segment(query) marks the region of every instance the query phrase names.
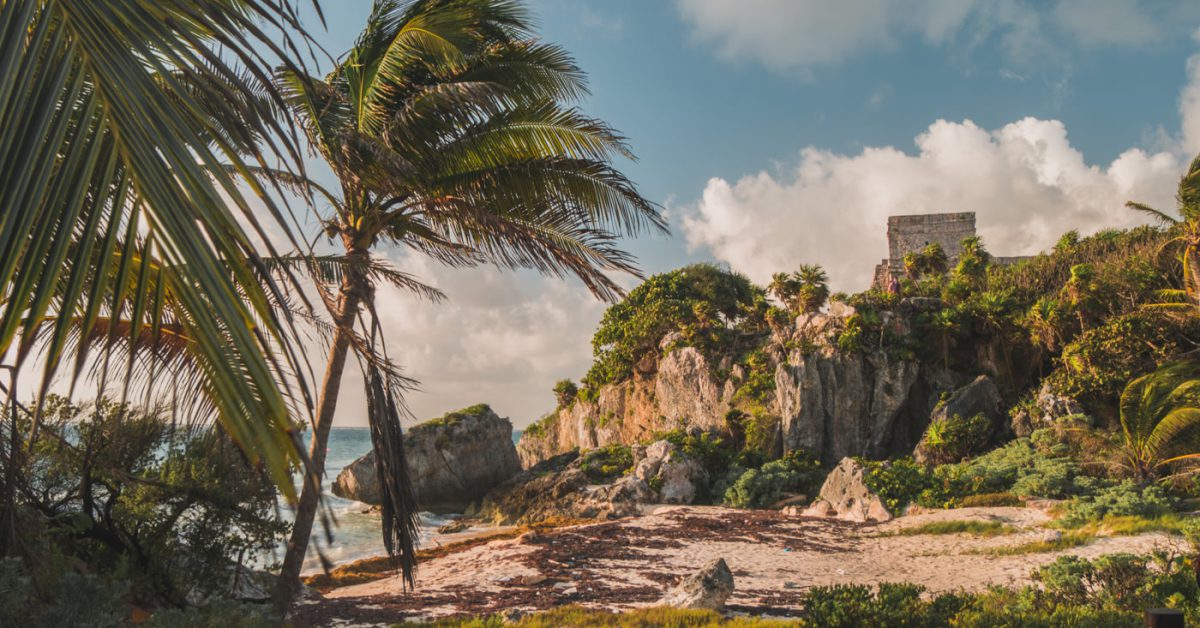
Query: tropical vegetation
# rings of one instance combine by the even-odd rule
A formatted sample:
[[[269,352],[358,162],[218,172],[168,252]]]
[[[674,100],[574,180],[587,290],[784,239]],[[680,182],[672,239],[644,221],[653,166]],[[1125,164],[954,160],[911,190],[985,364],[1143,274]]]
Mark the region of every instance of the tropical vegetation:
[[[298,190],[311,190],[323,205],[323,232],[352,262],[336,281],[316,283],[332,320],[332,339],[318,398],[310,456],[314,468],[321,469],[347,358],[353,351],[363,365],[373,446],[382,479],[384,546],[400,560],[408,584],[413,583],[416,510],[401,446],[403,393],[412,383],[385,357],[384,339],[375,311],[374,292],[380,280],[439,299],[440,292],[401,272],[371,273],[365,269],[381,263],[371,253],[380,246],[399,246],[454,267],[490,264],[507,269],[528,268],[555,276],[574,275],[600,298],[613,299],[622,292],[608,273],[639,274],[632,258],[617,246],[617,237],[666,228],[660,213],[613,164],[614,158],[633,158],[624,138],[602,121],[583,115],[574,104],[587,92],[584,74],[562,48],[536,39],[527,10],[519,3],[491,0],[464,2],[383,0],[374,5],[366,27],[343,61],[322,79],[289,69],[276,77],[290,113],[338,179],[333,190],[302,179],[292,182]],[[279,599],[289,598],[308,546],[321,489],[315,475],[305,482],[282,570]]]

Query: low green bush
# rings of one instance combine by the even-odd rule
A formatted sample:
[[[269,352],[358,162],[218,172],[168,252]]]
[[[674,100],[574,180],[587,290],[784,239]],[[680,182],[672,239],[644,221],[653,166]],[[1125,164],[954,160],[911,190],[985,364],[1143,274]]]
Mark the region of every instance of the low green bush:
[[[811,496],[818,487],[824,475],[817,460],[803,452],[790,452],[782,459],[766,463],[761,468],[744,471],[723,494],[725,503],[730,506],[742,508],[760,508],[769,506],[781,500],[787,493],[798,493]]]
[[[593,483],[602,484],[611,482],[626,474],[632,469],[633,463],[631,448],[627,445],[615,443],[590,450],[583,454],[580,461],[580,468]]]
[[[1156,484],[1140,487],[1133,482],[1128,480],[1119,484],[1102,489],[1094,494],[1077,497],[1068,503],[1064,512],[1058,521],[1059,525],[1069,528],[1079,527],[1087,523],[1099,521],[1110,516],[1115,517],[1132,516],[1149,519],[1159,517],[1173,511],[1177,501]]]
[[[981,413],[967,418],[955,415],[936,420],[930,423],[922,440],[921,447],[928,464],[935,465],[957,462],[968,456],[977,452],[986,445],[991,431],[991,421]]]
[[[892,461],[859,461],[865,466],[864,482],[869,489],[881,497],[887,509],[896,514],[911,502],[916,501],[923,495],[929,495],[935,488],[935,479],[927,469],[910,458],[902,458]]]
[[[925,588],[920,585],[905,583],[880,583],[874,592],[869,586],[851,585],[817,586],[809,589],[804,598],[804,617],[806,626],[820,626],[826,628],[856,628],[862,626],[940,627],[948,625],[954,616],[970,605],[971,595],[950,593],[937,596],[930,600],[923,599]]]

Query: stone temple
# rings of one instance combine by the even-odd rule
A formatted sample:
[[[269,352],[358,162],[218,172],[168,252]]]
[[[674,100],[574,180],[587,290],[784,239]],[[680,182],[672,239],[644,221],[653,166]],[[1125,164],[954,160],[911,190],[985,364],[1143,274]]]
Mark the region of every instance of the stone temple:
[[[889,248],[888,257],[876,266],[872,287],[884,288],[891,277],[904,278],[905,272],[903,259],[907,253],[920,251],[930,244],[938,243],[952,263],[960,255],[962,239],[976,235],[976,216],[974,212],[889,216],[888,221],[887,235]],[[1024,257],[992,257],[993,263],[1009,264],[1021,261]]]

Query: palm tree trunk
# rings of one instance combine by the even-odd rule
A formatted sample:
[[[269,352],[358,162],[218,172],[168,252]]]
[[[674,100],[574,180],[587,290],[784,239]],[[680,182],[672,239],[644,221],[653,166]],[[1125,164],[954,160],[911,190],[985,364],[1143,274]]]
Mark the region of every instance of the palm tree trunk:
[[[336,329],[330,351],[320,392],[313,436],[309,451],[310,472],[306,474],[282,567],[273,597],[276,610],[282,615],[286,612],[299,588],[299,576],[306,553],[320,499],[321,479],[323,477],[328,440],[353,331],[353,325],[359,312],[363,295],[361,282],[351,270],[343,279],[337,314],[334,321]]]

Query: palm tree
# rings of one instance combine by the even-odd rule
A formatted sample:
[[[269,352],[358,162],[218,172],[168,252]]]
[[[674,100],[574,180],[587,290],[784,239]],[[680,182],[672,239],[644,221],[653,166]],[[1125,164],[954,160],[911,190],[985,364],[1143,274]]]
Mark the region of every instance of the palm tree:
[[[286,377],[302,370],[290,321],[273,307],[282,297],[286,284],[264,278],[253,237],[268,242],[261,221],[275,222],[288,232],[285,209],[270,199],[285,175],[300,171],[299,143],[272,114],[284,103],[267,70],[281,62],[299,73],[282,52],[306,45],[291,0],[128,0],[120,3],[85,0],[5,0],[0,2],[0,251],[0,355],[11,355],[7,393],[10,397],[39,339],[43,344],[38,390],[44,393],[64,362],[73,361],[72,382],[95,358],[85,341],[68,353],[69,339],[102,326],[113,343],[126,333],[130,361],[157,359],[138,335],[172,333],[163,321],[165,303],[172,302],[173,319],[199,374],[184,395],[203,395],[223,427],[255,462],[261,461],[285,496],[295,497],[289,470],[304,463],[289,410],[307,396],[302,379]],[[0,555],[13,547],[14,471],[23,439],[11,420],[0,522]],[[152,267],[136,259],[154,259],[173,270],[151,281]],[[258,168],[283,163],[282,175]],[[105,325],[104,317],[129,324]]]
[[[820,265],[812,264],[803,264],[793,276],[798,286],[797,300],[799,311],[806,313],[814,313],[819,311],[825,304],[829,297],[828,276],[826,272]]]
[[[633,259],[615,245],[618,236],[666,227],[657,207],[639,195],[631,182],[611,165],[614,157],[631,155],[623,139],[605,123],[584,116],[570,104],[586,93],[584,75],[562,48],[537,41],[521,4],[504,0],[378,0],[365,29],[345,59],[324,80],[284,71],[277,80],[287,92],[289,109],[337,177],[337,189],[311,187],[329,206],[324,233],[343,248],[349,260],[369,260],[373,249],[387,244],[407,247],[454,267],[490,263],[502,268],[531,268],[556,276],[575,275],[599,297],[614,299],[621,291],[606,272],[638,273]],[[323,469],[325,448],[347,356],[353,348],[365,370],[372,441],[383,484],[384,541],[390,555],[399,558],[408,584],[412,584],[415,505],[408,489],[399,423],[403,386],[385,365],[370,359],[383,342],[373,309],[375,281],[352,268],[333,290],[321,289],[335,329],[319,394],[310,457],[314,468]],[[319,492],[319,481],[306,478],[276,597],[281,606],[289,600],[306,551]]]
[[[1129,382],[1120,399],[1120,419],[1123,436],[1122,452],[1126,463],[1139,481],[1147,481],[1157,477],[1163,467],[1178,461],[1200,458],[1198,453],[1171,455],[1180,435],[1200,425],[1200,364],[1193,362],[1179,362],[1163,366],[1154,372]]]
[[[767,289],[783,306],[789,310],[795,310],[795,300],[798,294],[800,288],[793,274],[779,272],[772,274],[772,279]]]
[[[1194,306],[1200,306],[1200,155],[1191,162],[1188,172],[1181,178],[1176,196],[1179,218],[1172,217],[1161,211],[1138,202],[1130,201],[1126,203],[1126,207],[1148,214],[1168,228],[1173,236],[1167,243],[1181,247],[1179,256],[1183,269],[1183,286],[1187,301]],[[1165,305],[1169,309],[1179,309],[1175,303],[1169,303]]]

